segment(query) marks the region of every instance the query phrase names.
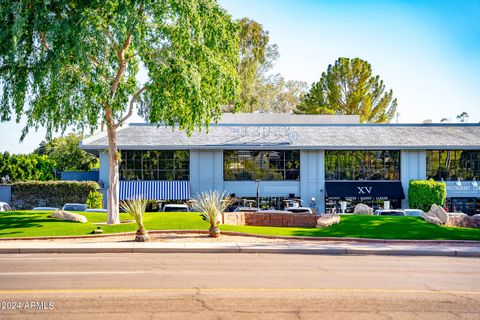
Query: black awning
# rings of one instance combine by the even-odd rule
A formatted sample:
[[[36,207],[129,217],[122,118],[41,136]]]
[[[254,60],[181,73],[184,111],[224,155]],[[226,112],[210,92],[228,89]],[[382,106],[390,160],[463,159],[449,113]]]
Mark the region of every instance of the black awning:
[[[326,182],[326,196],[330,198],[353,200],[371,200],[405,199],[405,196],[401,182],[368,181],[345,181],[341,182]]]

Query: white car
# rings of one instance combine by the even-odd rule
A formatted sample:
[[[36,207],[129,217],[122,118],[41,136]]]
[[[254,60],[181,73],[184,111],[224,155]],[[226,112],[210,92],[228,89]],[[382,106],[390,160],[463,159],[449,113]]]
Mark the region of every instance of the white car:
[[[38,211],[55,211],[59,209],[55,207],[36,207],[31,210]]]
[[[188,206],[184,204],[165,204],[163,207],[162,212],[188,212],[190,211]]]
[[[9,204],[4,202],[0,202],[0,212],[11,211],[12,211],[12,209]]]
[[[62,210],[65,211],[78,211],[85,212],[88,208],[89,207],[85,204],[77,203],[67,203],[63,206]]]
[[[288,211],[294,213],[308,214],[312,214],[312,212],[311,208],[305,207],[288,207],[290,208],[285,208],[285,211]]]
[[[234,212],[255,212],[259,211],[259,209],[255,207],[238,207],[236,208],[235,208]]]
[[[420,216],[423,212],[422,210],[418,209],[406,209],[402,210],[405,211],[407,217],[408,216]]]

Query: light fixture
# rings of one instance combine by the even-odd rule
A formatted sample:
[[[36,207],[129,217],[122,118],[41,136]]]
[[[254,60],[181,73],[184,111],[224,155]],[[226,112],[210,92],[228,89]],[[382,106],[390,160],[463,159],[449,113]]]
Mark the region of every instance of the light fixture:
[[[472,182],[472,186],[474,187],[478,187],[478,184],[475,177],[474,177]]]
[[[462,184],[460,178],[458,178],[456,184],[457,186],[461,186]]]

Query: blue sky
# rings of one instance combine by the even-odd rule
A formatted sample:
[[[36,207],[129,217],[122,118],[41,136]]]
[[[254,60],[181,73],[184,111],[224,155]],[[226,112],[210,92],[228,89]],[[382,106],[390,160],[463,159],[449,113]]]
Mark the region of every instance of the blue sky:
[[[261,23],[270,33],[271,42],[279,46],[280,57],[273,70],[292,80],[302,80],[311,83],[318,80],[322,72],[339,57],[358,57],[371,62],[374,73],[380,76],[398,99],[399,122],[419,122],[425,119],[439,120],[445,116],[455,122],[455,116],[465,110],[470,115],[469,122],[480,122],[480,0],[390,1],[345,0],[341,1],[289,0],[218,0],[235,18],[248,17]],[[18,153],[32,151],[44,137],[44,131],[29,134],[23,144],[17,144],[22,126],[12,123],[0,123],[0,150]]]

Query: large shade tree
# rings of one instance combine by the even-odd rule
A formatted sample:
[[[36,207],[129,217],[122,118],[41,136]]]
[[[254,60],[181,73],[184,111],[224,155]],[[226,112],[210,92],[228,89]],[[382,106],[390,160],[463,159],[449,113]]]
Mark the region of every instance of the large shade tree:
[[[179,127],[190,132],[217,119],[221,113],[221,106],[234,100],[237,94],[236,68],[238,57],[237,33],[238,27],[227,13],[213,0],[86,0],[82,1],[60,0],[13,0],[0,2],[0,84],[2,91],[0,98],[0,121],[9,121],[13,115],[18,122],[23,115],[28,120],[22,138],[32,128],[45,127],[49,138],[53,132],[74,126],[80,130],[96,128],[100,120],[106,123],[108,136],[110,165],[109,177],[110,187],[108,199],[108,223],[118,223],[119,155],[117,150],[116,131],[132,114],[138,101],[146,102],[150,122]],[[139,81],[139,69],[143,64],[148,74],[146,81]]]
[[[347,58],[339,58],[334,65],[329,65],[327,71],[323,73],[319,81],[313,84],[310,90],[303,98],[295,112],[302,114],[329,114],[352,115],[359,115],[362,122],[380,123],[389,121],[394,117],[397,104],[397,100],[393,98],[393,94],[392,90],[386,91],[384,83],[379,76],[373,76],[371,66],[368,62],[358,58],[351,59]]]

